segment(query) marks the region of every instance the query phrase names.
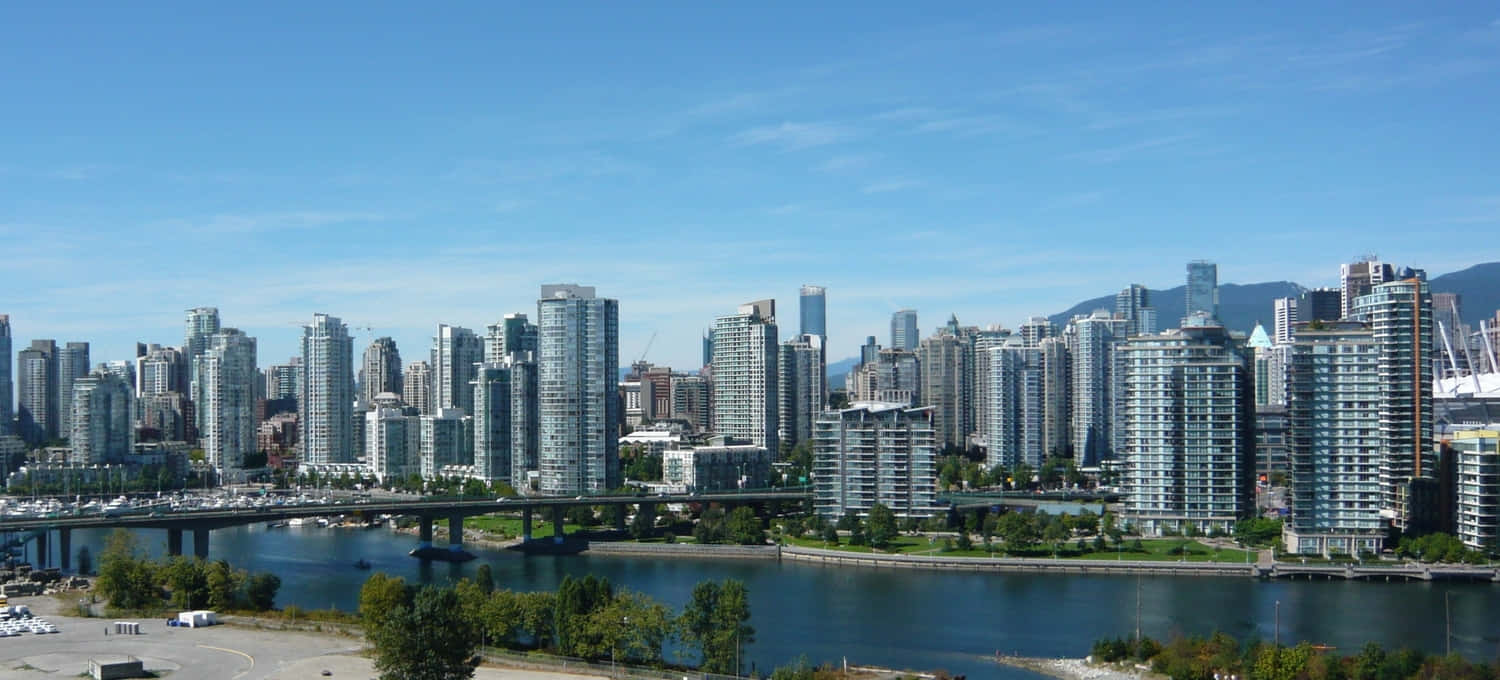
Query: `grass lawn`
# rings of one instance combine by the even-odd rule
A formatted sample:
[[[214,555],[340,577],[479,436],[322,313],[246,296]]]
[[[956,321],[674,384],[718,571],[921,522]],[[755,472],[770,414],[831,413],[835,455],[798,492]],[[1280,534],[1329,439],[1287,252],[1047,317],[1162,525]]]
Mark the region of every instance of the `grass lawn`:
[[[522,518],[497,515],[483,515],[464,518],[465,528],[478,529],[489,533],[502,535],[509,538],[519,537],[522,532]],[[541,514],[533,515],[532,529],[533,537],[551,536],[553,528],[550,518],[543,522]],[[564,522],[564,534],[572,534],[585,528],[578,525]]]

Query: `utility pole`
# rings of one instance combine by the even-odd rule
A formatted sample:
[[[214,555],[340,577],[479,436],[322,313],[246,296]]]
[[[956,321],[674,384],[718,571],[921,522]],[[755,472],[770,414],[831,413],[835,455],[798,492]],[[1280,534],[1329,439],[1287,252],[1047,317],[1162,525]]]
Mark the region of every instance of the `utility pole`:
[[[1141,607],[1142,603],[1141,598],[1141,575],[1138,574],[1137,584],[1136,621],[1136,642],[1138,646],[1142,640],[1141,627]]]
[[[1278,650],[1280,646],[1279,641],[1279,600],[1275,601],[1274,618],[1274,631],[1273,635],[1274,645]]]

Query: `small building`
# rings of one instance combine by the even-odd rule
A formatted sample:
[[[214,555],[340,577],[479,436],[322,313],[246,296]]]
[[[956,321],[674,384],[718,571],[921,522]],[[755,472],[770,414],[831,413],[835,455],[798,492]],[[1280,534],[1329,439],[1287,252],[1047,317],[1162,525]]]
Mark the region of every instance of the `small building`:
[[[108,656],[90,657],[88,674],[96,680],[110,680],[126,678],[136,678],[149,677],[146,673],[141,660],[135,657],[127,655],[106,655]]]
[[[1451,444],[1456,460],[1457,512],[1457,533],[1460,540],[1470,549],[1490,551],[1500,547],[1500,430],[1471,430],[1454,433]]]
[[[663,480],[669,487],[689,492],[708,492],[765,487],[770,483],[772,456],[767,448],[750,444],[740,444],[727,437],[719,436],[711,439],[709,444],[688,449],[669,449],[663,453]]]
[[[179,613],[178,619],[179,625],[194,628],[214,625],[218,624],[216,612],[209,610],[195,610]]]

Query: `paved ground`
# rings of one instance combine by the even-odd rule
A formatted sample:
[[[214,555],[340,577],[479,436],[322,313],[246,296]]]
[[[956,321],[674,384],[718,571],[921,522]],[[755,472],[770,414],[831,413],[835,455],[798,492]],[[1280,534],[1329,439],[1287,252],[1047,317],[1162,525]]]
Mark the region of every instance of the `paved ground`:
[[[331,671],[331,678],[375,678],[369,659],[358,656],[363,642],[338,636],[301,632],[281,632],[226,626],[193,629],[168,627],[164,619],[140,620],[142,635],[105,635],[111,620],[78,618],[56,615],[56,601],[49,597],[12,598],[12,604],[28,604],[34,612],[55,624],[60,633],[0,638],[0,680],[35,680],[78,677],[86,672],[90,656],[132,655],[143,660],[145,668],[176,680],[321,680],[323,670]],[[505,669],[483,668],[475,676],[483,679],[566,680],[590,677],[564,674]]]

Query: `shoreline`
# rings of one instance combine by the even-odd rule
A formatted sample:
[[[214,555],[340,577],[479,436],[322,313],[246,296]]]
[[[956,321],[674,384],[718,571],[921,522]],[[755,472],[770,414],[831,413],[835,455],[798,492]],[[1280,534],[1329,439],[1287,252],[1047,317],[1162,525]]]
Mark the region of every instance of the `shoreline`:
[[[1115,666],[1107,666],[1091,664],[1085,659],[1024,657],[1020,656],[1001,655],[994,657],[997,664],[1037,673],[1061,680],[1157,680],[1164,677],[1150,671],[1135,668],[1127,669]]]

